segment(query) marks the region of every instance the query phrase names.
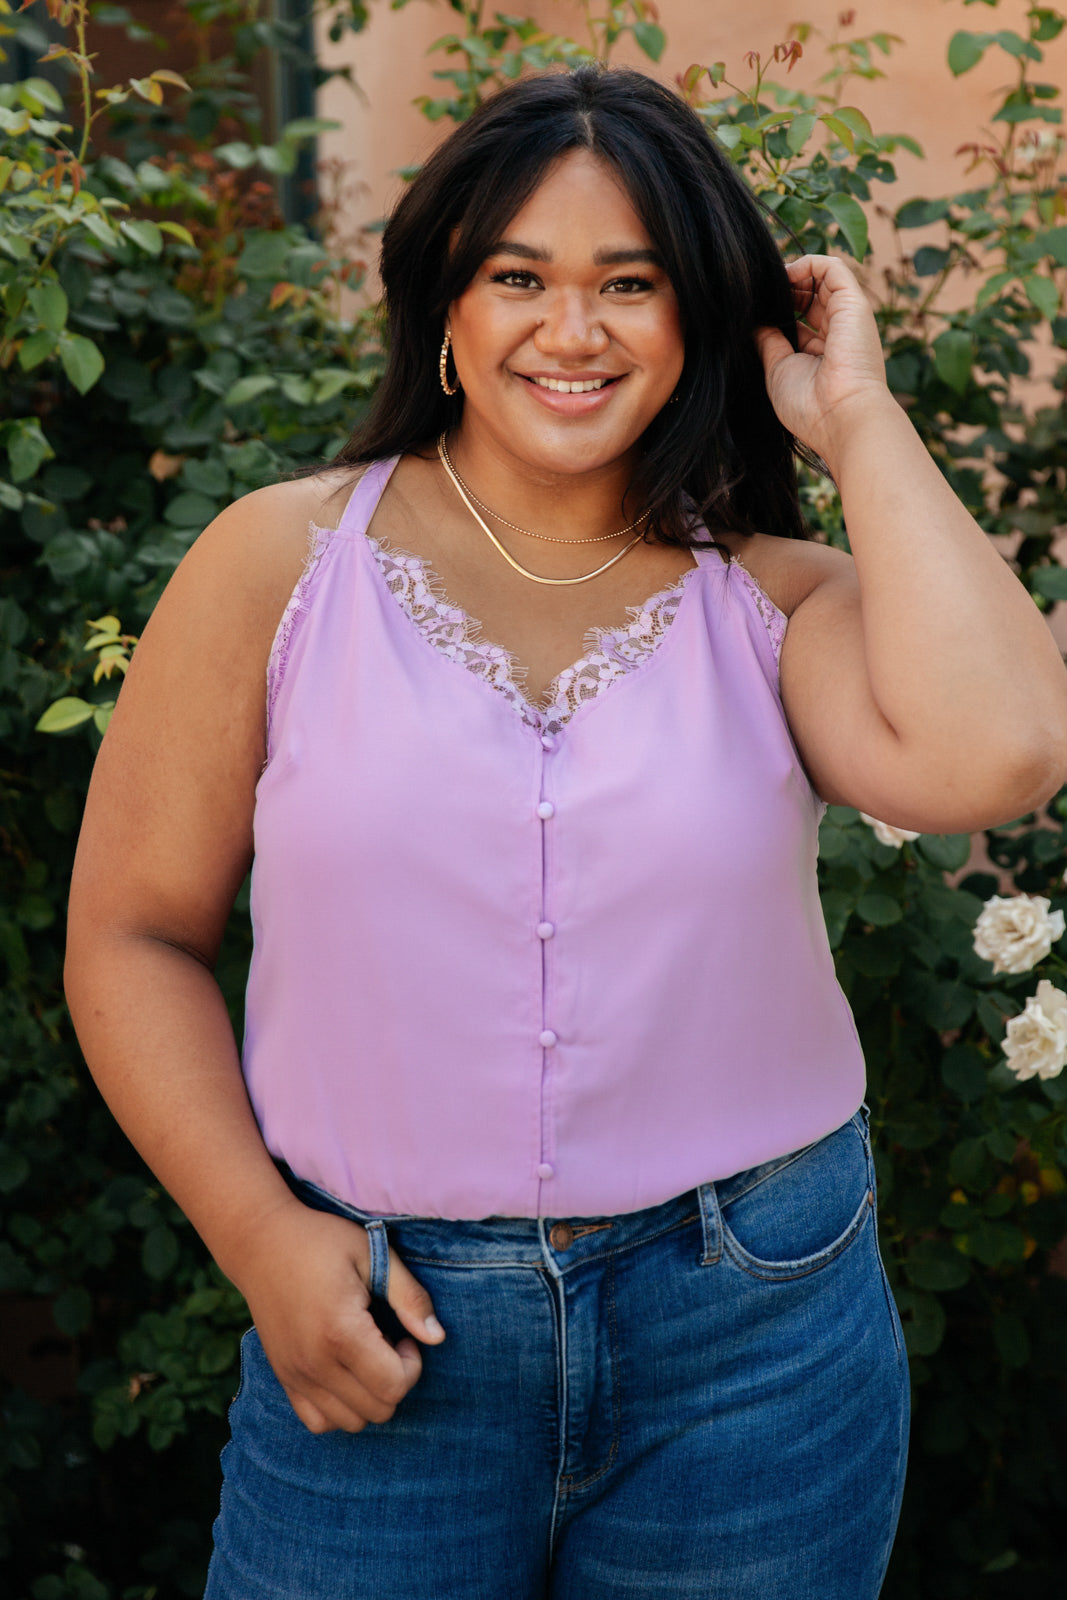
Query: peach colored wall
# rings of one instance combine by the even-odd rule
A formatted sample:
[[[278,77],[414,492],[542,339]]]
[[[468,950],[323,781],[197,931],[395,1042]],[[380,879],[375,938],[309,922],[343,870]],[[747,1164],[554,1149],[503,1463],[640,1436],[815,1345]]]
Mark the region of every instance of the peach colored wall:
[[[905,131],[924,145],[926,161],[897,152],[898,183],[876,187],[876,197],[893,209],[911,195],[948,193],[968,186],[965,160],[954,153],[960,144],[976,137],[996,107],[996,90],[1011,81],[1013,65],[999,49],[989,52],[980,66],[954,81],[945,61],[948,40],[956,30],[1025,29],[1026,0],[1004,0],[995,11],[956,0],[858,0],[851,34],[885,30],[903,39],[886,63],[886,80],[852,83],[845,96],[846,103],[860,103],[878,132]],[[413,0],[400,12],[374,0],[369,28],[333,46],[323,37],[319,45],[323,61],[352,64],[359,92],[335,81],[321,92],[321,114],[341,120],[344,130],[322,140],[323,156],[345,159],[360,190],[349,203],[352,223],[364,224],[386,213],[402,186],[395,170],[421,160],[452,123],[430,124],[411,104],[414,95],[437,92],[431,71],[445,62],[442,56],[427,57],[427,48],[459,19],[439,0]],[[831,34],[843,9],[839,0],[658,0],[668,44],[662,61],[655,67],[631,45],[619,49],[614,59],[671,81],[691,63],[724,60],[733,81],[748,81],[743,54],[753,48],[765,55],[790,36],[790,25],[800,18]],[[530,0],[529,8],[549,31],[581,36],[580,9],[564,0]],[[819,39],[812,38],[788,82],[810,89],[826,64]],[[1067,32],[1045,48],[1044,79],[1067,84]],[[883,229],[873,239],[880,254],[888,236]]]

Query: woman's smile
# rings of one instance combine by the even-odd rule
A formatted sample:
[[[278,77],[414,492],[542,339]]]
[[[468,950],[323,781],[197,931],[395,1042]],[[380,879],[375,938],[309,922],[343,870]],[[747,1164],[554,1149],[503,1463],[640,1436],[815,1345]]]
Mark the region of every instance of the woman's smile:
[[[674,392],[683,368],[685,352],[677,297],[657,248],[610,165],[586,151],[574,151],[558,161],[507,226],[465,291],[451,305],[448,318],[454,360],[464,398],[461,431],[469,449],[473,436],[496,444],[495,454],[521,459],[526,466],[568,476],[625,462],[639,439]]]

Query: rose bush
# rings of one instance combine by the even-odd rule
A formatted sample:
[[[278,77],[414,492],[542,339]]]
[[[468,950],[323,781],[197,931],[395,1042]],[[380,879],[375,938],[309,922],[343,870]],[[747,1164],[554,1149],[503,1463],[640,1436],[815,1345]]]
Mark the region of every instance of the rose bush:
[[[1050,953],[1053,944],[1063,936],[1066,927],[1063,911],[1050,911],[1050,901],[1046,897],[1021,894],[1010,897],[994,896],[987,901],[975,924],[974,949],[981,958],[992,963],[994,973],[1006,972],[1016,974],[1028,971]]]
[[[1067,1062],[1067,995],[1044,978],[1038,984],[1035,995],[1028,999],[1023,1013],[1008,1020],[1002,1046],[1010,1070],[1021,1081],[1037,1076],[1047,1080],[1058,1076]]]

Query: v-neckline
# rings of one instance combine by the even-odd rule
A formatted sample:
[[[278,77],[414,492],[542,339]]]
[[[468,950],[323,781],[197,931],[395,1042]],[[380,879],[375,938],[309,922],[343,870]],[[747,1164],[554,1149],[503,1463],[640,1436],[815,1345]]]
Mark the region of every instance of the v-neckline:
[[[545,687],[545,704],[528,697],[525,688],[527,669],[512,650],[485,637],[483,625],[464,608],[454,603],[429,560],[372,533],[372,523],[399,457],[385,463],[370,507],[361,506],[358,521],[349,514],[367,478],[360,479],[338,528],[357,535],[388,598],[415,634],[442,659],[459,666],[509,701],[524,722],[539,734],[553,733],[569,722],[578,709],[599,699],[612,684],[636,673],[656,657],[674,630],[678,615],[698,573],[705,571],[705,552],[692,548],[693,566],[638,604],[625,608],[628,620],[620,624],[592,627],[585,632],[583,654],[556,673]],[[432,625],[423,625],[398,588],[423,589],[419,601],[435,614]],[[650,635],[633,632],[646,618],[650,618]],[[390,583],[386,563],[398,577],[396,590]],[[666,623],[660,621],[660,612],[670,609]]]

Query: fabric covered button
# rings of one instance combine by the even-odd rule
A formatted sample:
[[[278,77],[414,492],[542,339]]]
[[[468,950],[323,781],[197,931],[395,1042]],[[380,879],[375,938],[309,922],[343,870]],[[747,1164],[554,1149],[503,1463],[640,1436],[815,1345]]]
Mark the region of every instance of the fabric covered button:
[[[546,734],[541,736],[541,745],[545,751],[550,751],[554,749],[555,745],[555,739],[550,735]]]
[[[552,1029],[545,1029],[539,1036],[539,1042],[543,1048],[551,1048],[555,1046],[558,1040],[557,1034]]]
[[[537,810],[537,814],[540,819],[545,820],[551,819],[555,813],[555,807],[551,802],[546,800],[539,803]]]
[[[553,1248],[562,1251],[568,1250],[575,1238],[574,1228],[568,1222],[562,1221],[554,1224],[549,1233],[549,1241]]]
[[[536,1171],[539,1178],[544,1180],[551,1179],[554,1175],[554,1169],[551,1164],[543,1162],[538,1165]]]
[[[537,933],[539,938],[543,940],[547,940],[553,937],[555,930],[554,925],[548,921],[543,921],[537,925]]]

